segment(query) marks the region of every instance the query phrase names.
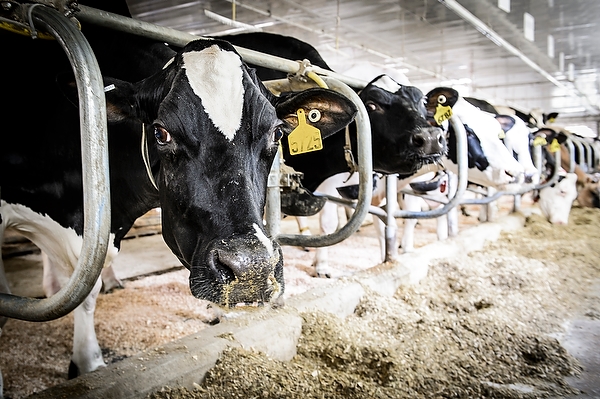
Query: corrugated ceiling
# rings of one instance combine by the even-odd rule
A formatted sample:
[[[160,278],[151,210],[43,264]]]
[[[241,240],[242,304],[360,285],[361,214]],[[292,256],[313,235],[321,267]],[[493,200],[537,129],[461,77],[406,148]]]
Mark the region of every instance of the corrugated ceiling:
[[[258,0],[247,1],[217,0],[127,0],[132,14],[136,18],[200,35],[215,35],[245,31],[232,25],[226,25],[206,15],[207,10],[226,18],[269,32],[293,36],[313,44],[334,70],[342,73],[354,65],[367,62],[378,67],[393,68],[406,74],[411,83],[425,92],[439,85],[454,85],[462,94],[486,99],[494,104],[511,105],[525,111],[540,107],[544,112],[559,111],[566,122],[584,122],[596,132],[600,113],[600,84],[598,78],[600,63],[600,46],[597,39],[600,21],[600,0],[388,0],[380,1],[358,0],[330,0],[280,1]],[[533,41],[525,37],[526,18],[533,23]],[[474,26],[474,19],[493,31],[486,36]],[[465,9],[472,19],[467,20],[456,12],[456,7]],[[501,41],[514,49],[512,53],[506,45],[499,45],[495,33]],[[527,58],[534,67],[525,63],[523,57]],[[376,76],[364,76],[367,80]],[[549,56],[549,48],[554,50]]]

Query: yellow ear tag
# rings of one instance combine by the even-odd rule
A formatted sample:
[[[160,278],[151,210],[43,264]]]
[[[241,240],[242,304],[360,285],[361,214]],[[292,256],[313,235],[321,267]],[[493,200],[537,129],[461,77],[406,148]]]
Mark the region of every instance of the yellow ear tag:
[[[506,135],[504,131],[504,130],[501,129],[498,133],[498,138],[502,140],[503,139],[507,136]]]
[[[449,106],[444,106],[440,104],[436,105],[436,110],[434,115],[434,119],[438,125],[440,125],[445,121],[451,118],[452,114],[452,108]]]
[[[289,134],[288,139],[289,147],[291,155],[296,155],[313,151],[321,150],[323,148],[321,134],[319,129],[306,123],[306,117],[303,109],[298,109],[297,112],[298,122],[298,126]]]
[[[536,146],[546,145],[547,144],[547,140],[543,137],[539,136],[533,140],[533,145]]]
[[[559,149],[560,151],[560,145],[557,140],[558,139],[553,139],[552,143],[550,144],[549,151],[553,153],[558,151]]]

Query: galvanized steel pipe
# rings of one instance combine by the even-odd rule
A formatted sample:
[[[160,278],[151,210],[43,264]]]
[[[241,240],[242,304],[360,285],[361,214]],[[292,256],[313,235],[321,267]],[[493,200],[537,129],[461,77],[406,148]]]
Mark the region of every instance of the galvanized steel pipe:
[[[575,148],[573,143],[571,139],[567,139],[565,142],[566,147],[567,146],[569,153],[569,168],[568,172],[573,173],[574,173],[576,164],[575,157]],[[561,164],[560,162],[556,164],[557,169]]]
[[[54,9],[38,4],[31,10],[35,24],[50,32],[60,44],[70,61],[75,75],[78,90],[79,102],[84,198],[84,221],[83,242],[80,256],[74,272],[65,286],[57,293],[49,298],[43,299],[28,298],[5,294],[0,294],[0,315],[30,321],[48,321],[64,316],[76,308],[87,297],[100,275],[105,259],[108,245],[110,222],[110,200],[108,154],[105,98],[100,70],[93,52],[86,39],[70,20]]]
[[[436,218],[443,215],[460,203],[462,197],[466,190],[468,182],[468,172],[467,143],[466,132],[463,124],[457,116],[453,115],[450,120],[456,134],[457,145],[458,179],[458,187],[454,196],[441,208],[426,211],[416,212],[412,211],[398,210],[394,213],[394,217],[399,218],[413,218],[417,219]]]
[[[191,41],[201,39],[208,39],[205,37],[198,36],[166,27],[164,27],[100,10],[82,5],[79,5],[80,10],[75,16],[82,21],[104,26],[116,30],[139,35],[153,39],[163,41],[181,48]],[[237,46],[234,46],[245,62],[247,63],[294,74],[300,70],[300,66],[299,62],[285,59]],[[319,74],[335,78],[338,80],[352,87],[360,89],[365,87],[368,82],[346,76],[312,65],[309,69]]]
[[[315,236],[307,236],[296,234],[295,235],[283,234],[276,237],[280,244],[287,245],[313,247],[320,247],[333,245],[342,241],[358,230],[369,210],[372,194],[372,169],[371,128],[367,112],[362,101],[354,91],[345,84],[330,77],[322,77],[330,88],[346,96],[358,106],[358,113],[355,119],[357,127],[359,178],[359,187],[358,204],[354,212],[346,224],[336,232],[330,234]]]
[[[398,193],[397,187],[398,179],[396,175],[388,175],[385,177],[386,191],[386,216],[384,234],[385,232],[385,238],[384,243],[385,247],[384,256],[384,262],[394,261],[397,257],[398,252],[398,248],[396,244],[397,232],[397,225],[395,217],[395,214],[398,210],[398,203],[397,199]]]
[[[353,101],[359,107],[359,113],[356,119],[358,128],[359,174],[361,181],[359,185],[359,201],[360,205],[345,226],[334,234],[320,236],[282,235],[275,237],[283,245],[299,245],[312,247],[333,245],[348,237],[360,227],[370,205],[371,189],[366,182],[370,182],[372,173],[370,124],[367,113],[361,100],[348,85],[358,89],[364,88],[367,82],[349,77],[315,66],[310,66],[307,70],[313,71],[320,74],[331,89],[335,90],[345,95]],[[167,28],[85,6],[80,4],[80,11],[76,15],[79,20],[87,22],[169,43],[176,46],[182,47],[191,41],[206,38]],[[302,68],[300,63],[236,46],[234,46],[245,62],[288,73],[295,74]],[[267,215],[270,219],[274,217],[273,210],[268,210]],[[270,228],[273,232],[279,230],[272,223]],[[270,195],[275,191],[271,190]]]

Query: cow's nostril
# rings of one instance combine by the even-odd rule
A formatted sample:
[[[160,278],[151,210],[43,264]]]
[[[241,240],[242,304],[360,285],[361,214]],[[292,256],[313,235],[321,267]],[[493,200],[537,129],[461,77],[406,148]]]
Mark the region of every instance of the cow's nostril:
[[[424,146],[425,144],[425,139],[423,135],[421,134],[417,134],[412,137],[412,143],[415,147],[420,148]]]
[[[222,257],[220,255],[220,251],[216,250],[211,250],[208,255],[207,262],[216,279],[222,284],[227,284],[235,280],[236,276],[235,270],[231,267],[231,263],[229,264],[223,261]]]

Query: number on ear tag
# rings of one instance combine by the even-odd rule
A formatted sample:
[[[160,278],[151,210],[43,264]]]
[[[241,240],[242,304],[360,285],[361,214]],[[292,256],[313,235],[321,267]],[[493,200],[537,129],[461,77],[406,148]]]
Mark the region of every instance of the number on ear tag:
[[[435,121],[440,125],[445,121],[451,118],[452,114],[452,108],[449,106],[444,106],[440,104],[438,104],[436,108],[436,110],[434,116]]]
[[[557,140],[556,138],[551,142],[549,150],[553,153],[558,151],[559,149],[560,151],[560,145]]]
[[[298,109],[297,112],[298,122],[298,126],[289,134],[288,139],[290,154],[292,155],[296,155],[313,151],[321,150],[323,148],[321,134],[319,129],[306,123],[306,117],[303,109]]]

